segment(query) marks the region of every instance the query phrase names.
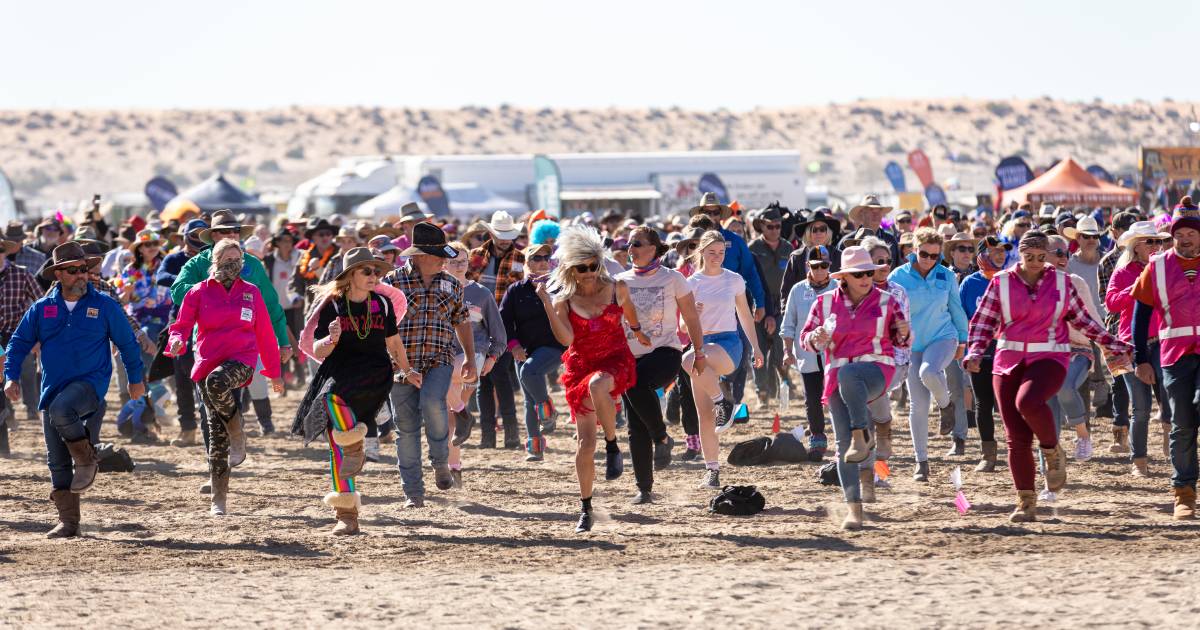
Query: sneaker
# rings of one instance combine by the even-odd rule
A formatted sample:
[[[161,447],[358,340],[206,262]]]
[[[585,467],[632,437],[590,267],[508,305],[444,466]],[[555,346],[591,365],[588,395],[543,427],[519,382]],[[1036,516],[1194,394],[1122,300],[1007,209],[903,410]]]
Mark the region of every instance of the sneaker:
[[[720,489],[721,487],[718,469],[706,469],[704,476],[700,485],[699,488]]]
[[[620,477],[623,473],[623,457],[620,450],[615,449],[610,451],[606,451],[606,468],[605,477],[607,481],[612,481]]]
[[[721,433],[733,426],[735,421],[733,415],[734,404],[728,399],[723,399],[714,405],[716,432]]]
[[[637,505],[653,504],[653,500],[651,492],[642,490],[638,490],[630,504]]]
[[[1056,501],[1057,495],[1056,493],[1048,489],[1043,489],[1039,494],[1039,500],[1043,502],[1052,503]]]
[[[669,466],[672,460],[672,450],[675,442],[669,435],[666,443],[656,442],[654,445],[654,470],[661,470]]]
[[[1080,437],[1075,439],[1074,446],[1075,444],[1074,457],[1076,461],[1086,461],[1092,457],[1093,453],[1093,447],[1091,437]]]
[[[454,484],[453,476],[449,467],[445,464],[439,464],[434,466],[435,478],[436,487],[440,490],[448,490],[452,488]]]
[[[555,418],[552,416],[541,421],[540,426],[541,435],[553,434],[557,428],[557,423]]]
[[[371,462],[378,463],[380,460],[379,438],[366,437],[364,440],[364,451],[366,460]]]
[[[425,504],[422,496],[416,496],[412,497],[409,497],[404,504],[404,508],[409,509],[423,508]]]
[[[575,530],[575,533],[585,533],[591,530],[593,525],[592,517],[590,512],[584,511],[580,514]]]
[[[700,451],[688,448],[680,457],[680,461],[687,462],[695,461],[700,455]]]

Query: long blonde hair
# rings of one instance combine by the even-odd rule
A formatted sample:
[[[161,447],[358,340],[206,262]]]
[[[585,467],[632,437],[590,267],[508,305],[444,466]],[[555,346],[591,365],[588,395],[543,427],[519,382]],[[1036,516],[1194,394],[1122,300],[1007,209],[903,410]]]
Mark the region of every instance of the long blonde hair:
[[[579,288],[574,270],[574,265],[586,263],[594,258],[598,266],[597,274],[600,282],[606,284],[614,282],[605,265],[605,248],[603,239],[594,228],[578,225],[574,225],[563,229],[556,242],[556,250],[553,256],[559,264],[551,271],[546,287],[548,292],[554,294],[556,301],[566,300],[574,296]]]
[[[703,272],[702,264],[703,260],[701,253],[708,246],[714,243],[726,243],[725,239],[719,231],[715,230],[711,230],[704,233],[699,240],[696,249],[692,255],[691,263],[696,272]]]
[[[347,274],[341,277],[325,283],[312,286],[310,289],[314,297],[313,304],[322,304],[326,299],[333,298],[340,298],[349,291],[351,279],[351,274]]]

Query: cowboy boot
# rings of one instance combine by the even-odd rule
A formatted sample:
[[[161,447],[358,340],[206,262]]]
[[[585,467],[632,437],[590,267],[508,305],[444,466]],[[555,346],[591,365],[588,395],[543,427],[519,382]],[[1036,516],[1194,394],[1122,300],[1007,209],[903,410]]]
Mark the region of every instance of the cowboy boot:
[[[358,515],[361,504],[361,496],[356,492],[330,492],[323,498],[323,502],[327,505],[334,508],[337,523],[329,535],[351,535],[359,533]]]
[[[59,523],[46,534],[46,538],[66,538],[78,536],[79,532],[80,512],[80,495],[68,490],[54,490],[50,496],[58,512]]]
[[[196,445],[198,443],[196,437],[196,430],[185,430],[181,429],[179,435],[171,441],[171,445],[177,447],[184,447]]]
[[[851,432],[851,442],[843,457],[844,463],[859,463],[867,459],[870,455],[872,446],[868,429],[853,429]]]
[[[975,468],[975,472],[994,472],[997,461],[997,443],[994,441],[983,441],[981,444],[982,456],[980,461]]]
[[[1009,521],[1015,523],[1032,522],[1036,521],[1037,492],[1033,490],[1019,490],[1017,505],[1013,513],[1009,516]]]
[[[1058,492],[1062,490],[1066,483],[1067,479],[1067,460],[1065,451],[1059,442],[1054,448],[1049,449],[1043,448],[1042,451],[1045,464],[1045,477],[1047,488],[1052,492]]]
[[[227,500],[230,477],[230,473],[227,469],[224,473],[219,475],[215,472],[211,474],[211,497],[210,514],[214,516],[219,516],[227,514]]]
[[[877,423],[875,425],[877,445],[876,450],[876,455],[878,459],[888,459],[892,453],[892,425],[890,420],[889,422]]]
[[[1173,516],[1174,520],[1193,520],[1195,517],[1196,501],[1196,492],[1194,487],[1189,486],[1173,488],[1174,494],[1174,507]]]
[[[367,429],[365,424],[358,424],[346,431],[332,430],[333,441],[342,449],[342,459],[338,473],[341,478],[351,478],[360,473],[365,465],[366,455],[364,446]]]
[[[841,525],[842,530],[858,530],[862,528],[863,522],[863,510],[861,502],[852,502],[847,504],[848,511]]]
[[[1131,473],[1133,477],[1146,478],[1150,476],[1148,468],[1148,458],[1144,457],[1139,458],[1133,458],[1132,462]]]
[[[484,449],[493,449],[497,448],[497,443],[496,426],[494,420],[490,423],[480,422],[480,439],[479,448]]]
[[[98,472],[99,460],[89,438],[85,437],[74,441],[70,441],[66,443],[74,464],[74,472],[70,489],[73,493],[82,493],[88,490],[92,485]]]
[[[1113,443],[1109,448],[1109,452],[1115,454],[1129,454],[1128,439],[1129,431],[1128,427],[1118,426],[1112,426]]]
[[[874,471],[871,469],[859,469],[859,475],[861,503],[872,503],[876,502],[876,494],[874,482]]]
[[[247,449],[246,436],[244,430],[244,419],[242,414],[239,410],[231,420],[225,423],[229,439],[229,451],[228,464],[230,468],[236,467],[245,461],[247,454]]]
[[[517,449],[521,447],[520,433],[516,417],[503,418],[504,444],[504,449]]]

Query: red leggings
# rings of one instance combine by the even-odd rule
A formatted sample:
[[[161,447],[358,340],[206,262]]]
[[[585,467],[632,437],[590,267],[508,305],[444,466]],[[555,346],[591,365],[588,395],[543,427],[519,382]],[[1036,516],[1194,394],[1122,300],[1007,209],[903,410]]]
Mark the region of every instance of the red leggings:
[[[1024,362],[1006,375],[993,375],[993,385],[999,410],[1006,432],[1009,467],[1016,490],[1034,490],[1036,471],[1035,461],[1031,449],[1035,434],[1041,448],[1052,448],[1058,444],[1058,438],[1052,412],[1047,403],[1060,390],[1066,375],[1066,368],[1055,360],[1043,359],[1029,364]]]

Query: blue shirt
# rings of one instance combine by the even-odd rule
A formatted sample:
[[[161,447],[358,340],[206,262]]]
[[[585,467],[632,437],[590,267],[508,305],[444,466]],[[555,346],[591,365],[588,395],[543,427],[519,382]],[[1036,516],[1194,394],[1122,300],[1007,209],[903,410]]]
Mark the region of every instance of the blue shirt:
[[[89,282],[87,292],[76,304],[73,310],[69,311],[57,285],[44,297],[34,303],[22,318],[8,346],[4,371],[6,378],[15,382],[20,380],[22,362],[36,344],[40,343],[42,371],[40,409],[44,410],[62,389],[73,382],[84,381],[92,385],[98,400],[103,400],[110,384],[112,369],[110,341],[119,349],[130,383],[143,382],[143,365],[140,348],[123,310],[117,301],[93,288]]]
[[[766,309],[767,305],[764,288],[756,266],[754,258],[745,241],[738,235],[723,228],[719,230],[727,244],[723,267],[742,276],[754,301],[753,308],[761,308]]]
[[[966,343],[968,321],[964,312],[958,289],[957,279],[953,271],[937,263],[923,278],[916,268],[916,254],[909,254],[909,262],[897,268],[889,275],[889,279],[903,287],[909,298],[912,352],[921,352],[932,343],[945,339],[956,339],[958,343]]]
[[[960,299],[966,316],[968,320],[973,317],[984,294],[990,281],[984,277],[983,272],[978,271],[965,277],[959,287]]]

